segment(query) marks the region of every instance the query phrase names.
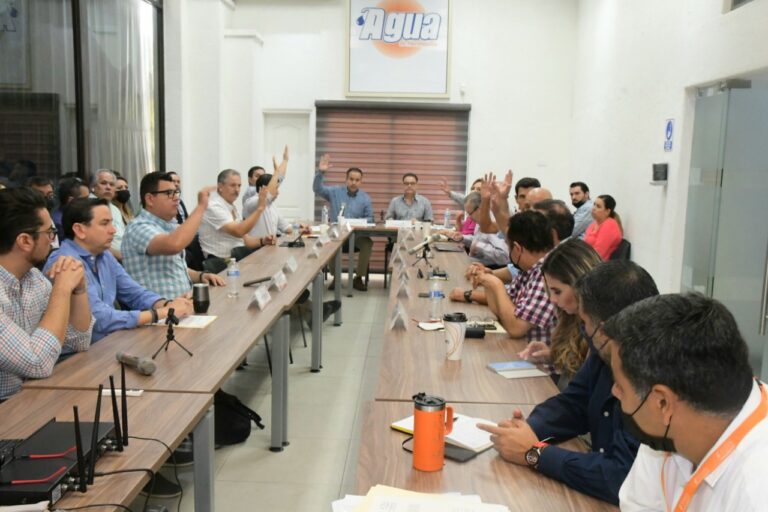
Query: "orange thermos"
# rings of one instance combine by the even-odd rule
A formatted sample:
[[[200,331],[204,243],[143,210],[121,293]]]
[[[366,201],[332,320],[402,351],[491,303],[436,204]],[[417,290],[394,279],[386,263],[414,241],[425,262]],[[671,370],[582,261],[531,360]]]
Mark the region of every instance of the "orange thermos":
[[[439,397],[429,396],[422,392],[413,396],[414,402],[414,421],[413,468],[422,471],[437,471],[442,469],[444,462],[444,452],[445,436],[452,431],[453,421],[453,408],[446,405],[445,400]]]

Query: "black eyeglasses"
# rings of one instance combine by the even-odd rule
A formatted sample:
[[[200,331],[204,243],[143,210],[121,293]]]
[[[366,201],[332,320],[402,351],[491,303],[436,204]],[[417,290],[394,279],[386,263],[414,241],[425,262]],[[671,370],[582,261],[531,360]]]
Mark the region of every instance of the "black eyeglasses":
[[[51,226],[48,230],[36,231],[32,231],[24,232],[31,235],[46,234],[47,234],[49,239],[54,240],[58,233],[58,230],[53,226]]]
[[[157,195],[163,194],[167,196],[168,198],[172,198],[176,196],[180,196],[182,190],[178,189],[168,189],[170,190],[154,191],[149,192],[150,194]]]

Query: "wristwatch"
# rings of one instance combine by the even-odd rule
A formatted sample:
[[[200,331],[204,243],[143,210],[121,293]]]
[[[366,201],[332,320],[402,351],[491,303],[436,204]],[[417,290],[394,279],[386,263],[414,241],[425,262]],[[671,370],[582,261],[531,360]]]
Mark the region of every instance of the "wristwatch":
[[[539,441],[532,446],[525,454],[525,460],[529,467],[533,468],[537,467],[540,459],[542,450],[550,444],[542,441]]]
[[[473,290],[467,290],[465,291],[464,292],[464,298],[467,303],[471,303],[472,301],[471,295],[472,291]]]

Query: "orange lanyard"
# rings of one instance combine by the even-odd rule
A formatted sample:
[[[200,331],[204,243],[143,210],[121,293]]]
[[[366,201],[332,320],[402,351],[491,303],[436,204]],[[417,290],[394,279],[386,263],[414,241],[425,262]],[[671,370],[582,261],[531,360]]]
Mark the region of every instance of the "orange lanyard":
[[[701,464],[685,486],[678,502],[674,508],[674,512],[685,512],[702,482],[729,456],[748,433],[763,420],[768,416],[768,400],[764,386],[760,385],[761,399],[760,403],[753,413],[733,431],[711,455]],[[662,490],[667,510],[666,485],[664,469],[669,456],[667,452],[661,471],[661,478]]]

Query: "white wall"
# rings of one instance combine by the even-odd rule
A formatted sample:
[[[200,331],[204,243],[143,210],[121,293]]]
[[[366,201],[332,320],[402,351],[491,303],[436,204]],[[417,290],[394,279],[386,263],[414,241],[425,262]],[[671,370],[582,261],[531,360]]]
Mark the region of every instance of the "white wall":
[[[534,175],[566,196],[569,177],[563,172],[571,167],[571,120],[574,48],[576,33],[576,4],[570,0],[503,0],[483,1],[481,10],[471,0],[454,0],[450,103],[472,103],[468,173],[470,182],[484,172],[514,169],[518,177]],[[261,109],[266,110],[313,109],[315,100],[345,99],[345,25],[347,4],[346,0],[238,0],[236,10],[227,12],[227,30],[254,30],[263,37],[262,63],[257,72],[261,80]],[[289,180],[302,179],[309,189],[313,168],[309,165],[301,169],[289,166]],[[239,103],[247,100],[227,90],[223,92],[225,102]],[[223,73],[242,73],[248,62],[233,63],[236,67],[225,69]],[[262,158],[281,149],[263,148]],[[311,117],[310,138],[314,142],[314,121]],[[305,215],[311,215],[312,203],[307,202]],[[467,94],[459,93],[462,85]]]
[[[626,230],[626,237],[633,243],[633,258],[653,275],[662,292],[679,290],[694,108],[693,103],[694,87],[768,67],[768,2],[759,0],[723,15],[723,0],[617,2],[610,0],[580,0],[578,15],[578,31],[573,119],[573,176],[579,176],[591,186],[593,194],[608,193],[614,196]],[[660,187],[649,185],[653,162],[670,162],[669,186]],[[673,153],[663,152],[664,125],[667,118],[676,119]]]

